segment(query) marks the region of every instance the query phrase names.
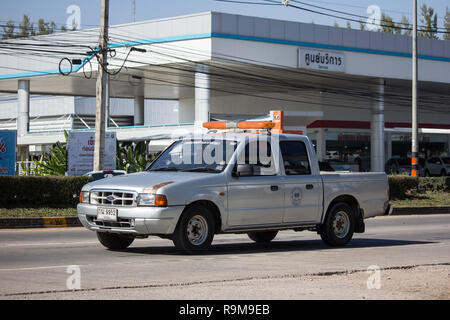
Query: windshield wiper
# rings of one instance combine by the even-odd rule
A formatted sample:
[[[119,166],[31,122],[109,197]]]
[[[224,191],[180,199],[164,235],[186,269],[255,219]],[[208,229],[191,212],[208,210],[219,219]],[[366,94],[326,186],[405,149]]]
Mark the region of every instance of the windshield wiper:
[[[178,171],[182,170],[182,169],[175,167],[160,167],[158,168],[148,170],[151,171]]]
[[[217,173],[222,171],[220,170],[208,167],[196,167],[198,168],[185,169],[181,171],[186,172],[208,172]]]

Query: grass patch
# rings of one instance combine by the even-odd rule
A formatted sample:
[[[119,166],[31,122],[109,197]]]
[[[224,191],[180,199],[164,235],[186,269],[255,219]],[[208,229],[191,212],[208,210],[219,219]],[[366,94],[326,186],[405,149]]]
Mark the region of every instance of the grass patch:
[[[6,218],[29,217],[59,217],[72,216],[76,216],[77,214],[76,208],[55,208],[43,207],[41,208],[0,208],[0,218]]]
[[[427,191],[423,193],[408,192],[405,199],[393,199],[389,202],[395,207],[410,207],[433,206],[450,206],[450,192],[445,192]]]

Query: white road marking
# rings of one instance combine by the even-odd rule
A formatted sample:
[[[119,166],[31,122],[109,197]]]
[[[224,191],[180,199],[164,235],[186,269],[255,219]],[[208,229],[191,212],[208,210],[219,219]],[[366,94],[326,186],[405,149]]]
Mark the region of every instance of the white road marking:
[[[36,267],[18,268],[4,269],[0,269],[0,273],[2,271],[24,271],[35,270],[48,269],[63,268],[67,268],[68,266],[69,265],[64,265],[62,266],[50,266]]]
[[[0,245],[0,248],[5,247],[18,247],[37,246],[43,246],[62,245],[77,245],[84,244],[82,245],[89,244],[98,244],[98,241],[94,241],[92,242],[67,242],[47,243],[27,243],[23,244],[19,243],[15,244],[4,244]]]

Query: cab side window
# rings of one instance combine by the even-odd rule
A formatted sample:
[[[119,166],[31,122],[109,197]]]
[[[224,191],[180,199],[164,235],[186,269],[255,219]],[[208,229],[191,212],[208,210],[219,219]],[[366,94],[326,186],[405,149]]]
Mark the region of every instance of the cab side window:
[[[276,175],[276,168],[274,164],[272,152],[270,142],[265,141],[263,142],[255,142],[253,141],[246,144],[245,151],[239,156],[238,163],[247,164],[251,164],[253,167],[253,176],[271,176]]]
[[[308,158],[308,154],[305,143],[301,141],[280,141],[280,148],[283,160],[286,175],[311,175],[311,169],[310,164]]]

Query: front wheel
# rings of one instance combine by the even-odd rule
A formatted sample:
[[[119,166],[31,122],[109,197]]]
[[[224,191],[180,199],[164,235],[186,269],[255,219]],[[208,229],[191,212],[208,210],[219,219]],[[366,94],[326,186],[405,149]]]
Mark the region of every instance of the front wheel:
[[[441,176],[447,176],[447,173],[445,169],[442,169],[441,172]]]
[[[129,237],[118,234],[101,232],[97,232],[97,235],[98,239],[103,246],[111,250],[118,250],[127,248],[134,241],[134,237]]]
[[[248,235],[249,238],[257,243],[268,243],[273,240],[276,236],[278,232],[279,231],[264,231],[260,232],[249,232]]]
[[[324,223],[321,227],[319,233],[323,241],[330,246],[337,247],[346,245],[351,239],[353,235],[354,231],[355,223],[354,214],[352,208],[348,204],[344,203],[336,203],[330,210],[326,218]]]
[[[177,249],[188,254],[197,254],[206,252],[209,248],[213,240],[215,228],[214,218],[210,211],[206,207],[199,205],[195,205],[186,210],[182,216],[172,236],[172,239]]]

